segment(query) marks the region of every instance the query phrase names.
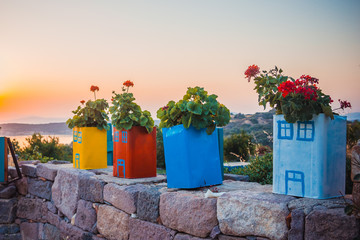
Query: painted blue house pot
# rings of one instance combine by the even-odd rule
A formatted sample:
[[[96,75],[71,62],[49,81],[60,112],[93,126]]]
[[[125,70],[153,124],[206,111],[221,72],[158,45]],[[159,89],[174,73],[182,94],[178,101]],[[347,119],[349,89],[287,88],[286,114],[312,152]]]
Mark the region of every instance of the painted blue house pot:
[[[310,121],[305,122],[287,123],[284,119],[283,115],[274,115],[273,128],[273,192],[281,194],[319,199],[326,199],[341,196],[340,192],[345,193],[346,144],[346,117],[338,116],[333,120],[323,114],[319,114]]]
[[[207,134],[205,129],[197,130],[193,127],[186,129],[181,124],[170,128],[163,128],[163,137],[165,158],[167,177],[167,182],[168,188],[195,188],[213,185],[217,185],[222,183],[222,176],[219,152],[218,131],[214,131],[211,135]]]

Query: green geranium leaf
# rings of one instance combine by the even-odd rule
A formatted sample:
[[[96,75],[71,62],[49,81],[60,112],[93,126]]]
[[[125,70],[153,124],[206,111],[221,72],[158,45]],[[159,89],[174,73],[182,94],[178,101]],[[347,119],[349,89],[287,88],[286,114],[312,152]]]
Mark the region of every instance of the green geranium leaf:
[[[202,112],[201,104],[197,103],[193,102],[195,101],[191,101],[187,103],[187,110],[191,112],[192,113],[197,114],[195,115],[200,115]]]
[[[164,112],[161,108],[157,111],[157,117],[160,119],[162,119],[165,114],[165,110]]]
[[[216,128],[216,126],[217,125],[213,124],[209,126],[208,126],[206,130],[207,134],[210,135],[213,133]]]
[[[325,115],[329,117],[333,120],[334,118],[332,110],[330,106],[327,106],[321,105],[322,110]]]
[[[183,124],[185,128],[189,128],[191,124],[192,116],[191,112],[190,114],[187,114],[182,117],[182,124]]]
[[[140,124],[141,126],[145,126],[147,124],[148,120],[148,118],[144,116],[141,116],[140,119]]]
[[[170,117],[172,120],[176,120],[179,116],[181,113],[180,109],[176,107],[173,107],[170,112]]]

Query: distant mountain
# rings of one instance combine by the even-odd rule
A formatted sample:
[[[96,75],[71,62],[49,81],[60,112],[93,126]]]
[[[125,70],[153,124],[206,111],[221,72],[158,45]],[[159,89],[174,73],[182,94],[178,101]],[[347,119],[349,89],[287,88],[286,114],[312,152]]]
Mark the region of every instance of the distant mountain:
[[[360,112],[353,112],[355,113],[351,113],[344,115],[347,116],[347,120],[349,121],[353,121],[357,120],[360,121]]]
[[[39,133],[43,135],[70,135],[72,134],[72,130],[68,128],[65,122],[61,122],[59,123],[35,124],[12,123],[0,124],[0,135],[7,136],[14,136],[31,135],[34,133]]]
[[[252,135],[256,143],[264,145],[272,146],[272,142],[273,120],[273,116],[275,112],[273,109],[268,112],[258,112],[254,114],[244,114],[240,113],[231,115],[231,119],[229,124],[224,127],[224,136],[226,137],[231,135],[241,133],[239,132],[244,131]]]
[[[66,118],[50,118],[46,117],[30,116],[26,116],[26,117],[3,121],[0,120],[0,124],[9,123],[16,123],[33,124],[37,124],[54,123],[64,122],[68,119]]]

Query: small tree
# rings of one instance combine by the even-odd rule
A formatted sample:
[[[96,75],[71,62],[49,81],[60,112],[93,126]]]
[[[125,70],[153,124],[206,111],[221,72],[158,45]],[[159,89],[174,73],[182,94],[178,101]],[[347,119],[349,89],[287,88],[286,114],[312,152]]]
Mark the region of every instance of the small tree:
[[[241,133],[239,134],[234,134],[224,140],[224,153],[226,160],[235,160],[237,155],[239,156],[240,160],[249,160],[250,156],[254,154],[256,146],[253,142],[253,137],[245,132],[246,131],[241,131]]]
[[[46,162],[54,159],[72,161],[72,149],[71,145],[59,144],[59,137],[54,137],[48,136],[47,138],[43,137],[40,133],[34,133],[31,137],[27,138],[26,137],[27,145],[21,149],[17,140],[12,140],[13,146],[14,144],[15,151],[18,155],[20,160],[41,160],[42,162]]]
[[[156,140],[157,156],[157,167],[160,168],[165,169],[165,159],[164,152],[163,139],[163,135],[161,129],[158,131],[157,132]]]
[[[360,122],[356,120],[353,122],[348,122],[347,127],[347,145],[348,149],[350,149],[355,145],[357,144],[358,140],[360,140]]]

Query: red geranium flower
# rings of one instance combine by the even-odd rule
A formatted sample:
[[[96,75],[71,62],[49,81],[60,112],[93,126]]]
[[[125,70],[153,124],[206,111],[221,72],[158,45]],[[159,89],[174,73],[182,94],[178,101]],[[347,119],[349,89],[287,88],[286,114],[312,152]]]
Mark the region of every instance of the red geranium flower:
[[[127,87],[133,87],[134,85],[134,83],[132,81],[128,80],[124,82],[123,85]]]
[[[90,91],[95,92],[95,91],[99,91],[99,87],[97,86],[92,85],[90,89]]]
[[[248,78],[249,83],[251,78],[251,77],[255,77],[260,71],[259,67],[256,65],[252,65],[250,66],[249,66],[247,70],[245,72],[246,78]]]
[[[296,89],[296,87],[294,83],[294,82],[288,80],[288,81],[282,83],[278,86],[278,90],[281,92],[283,97],[285,98],[289,93],[293,93]]]
[[[343,101],[339,99],[338,100],[340,104],[340,108],[343,110],[346,108],[352,108],[351,103],[345,100]]]
[[[83,104],[85,103],[85,100],[81,100],[80,103]]]

